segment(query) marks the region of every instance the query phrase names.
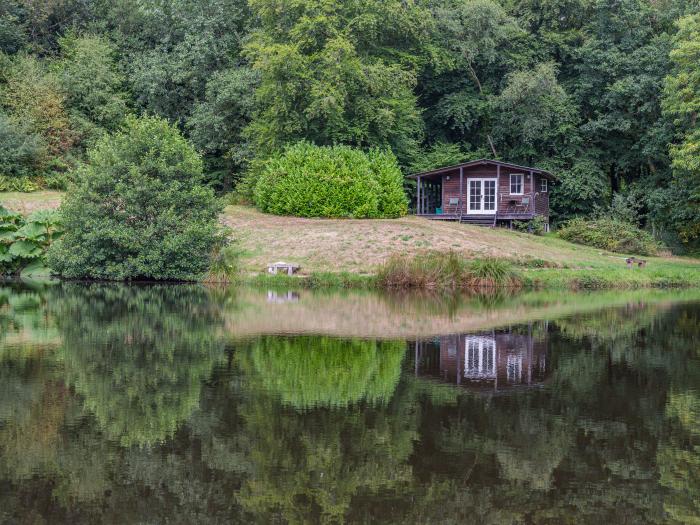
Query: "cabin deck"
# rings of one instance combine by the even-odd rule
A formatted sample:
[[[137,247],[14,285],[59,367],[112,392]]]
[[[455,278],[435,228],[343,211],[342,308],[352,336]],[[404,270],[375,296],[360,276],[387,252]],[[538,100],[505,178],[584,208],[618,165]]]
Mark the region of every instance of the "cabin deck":
[[[530,211],[522,212],[504,211],[495,213],[496,220],[531,220],[536,216],[536,212]],[[416,214],[416,216],[433,220],[452,221],[457,221],[467,219],[474,215],[462,214],[449,214],[419,213],[421,214]],[[482,214],[477,217],[484,217]]]

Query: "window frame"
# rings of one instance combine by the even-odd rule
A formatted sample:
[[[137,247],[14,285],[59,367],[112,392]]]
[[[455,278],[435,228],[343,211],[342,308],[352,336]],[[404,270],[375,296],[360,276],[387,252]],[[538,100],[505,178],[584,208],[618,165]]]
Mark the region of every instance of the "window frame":
[[[546,178],[542,177],[540,180],[540,192],[543,193],[548,193],[548,181]]]
[[[524,195],[524,182],[525,180],[524,173],[511,173],[509,179],[509,185],[510,195]],[[520,177],[520,192],[515,192],[513,191],[514,177]]]

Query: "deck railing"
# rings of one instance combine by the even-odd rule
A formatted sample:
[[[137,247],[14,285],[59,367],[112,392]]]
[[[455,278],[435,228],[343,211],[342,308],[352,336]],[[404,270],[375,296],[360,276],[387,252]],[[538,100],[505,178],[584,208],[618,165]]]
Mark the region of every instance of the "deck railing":
[[[509,198],[509,196],[503,195],[497,213],[498,216],[518,217],[516,216],[529,217],[535,213],[535,200],[536,194],[533,193],[518,199]]]

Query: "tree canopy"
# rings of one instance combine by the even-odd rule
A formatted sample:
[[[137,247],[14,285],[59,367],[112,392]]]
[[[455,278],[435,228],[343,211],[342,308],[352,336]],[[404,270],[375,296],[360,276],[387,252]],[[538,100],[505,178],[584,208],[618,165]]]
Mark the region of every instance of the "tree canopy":
[[[157,116],[176,126],[204,157],[204,180],[219,192],[229,192],[257,162],[279,154],[291,145],[304,141],[319,146],[391,149],[406,176],[413,169],[487,156],[549,169],[560,178],[552,188],[552,214],[554,221],[608,211],[613,203],[629,203],[627,217],[680,251],[700,248],[698,121],[698,0],[623,0],[618,2],[573,0],[372,0],[368,1],[310,0],[129,0],[109,2],[7,0],[0,9],[0,153],[0,189],[64,186],[77,177],[75,168],[88,161],[87,151],[103,134],[118,131],[129,114]]]

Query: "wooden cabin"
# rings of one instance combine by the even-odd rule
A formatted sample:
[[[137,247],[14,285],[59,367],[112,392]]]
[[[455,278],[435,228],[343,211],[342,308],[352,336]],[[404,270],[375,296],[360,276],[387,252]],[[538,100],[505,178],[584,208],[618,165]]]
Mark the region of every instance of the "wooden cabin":
[[[513,221],[528,221],[537,216],[543,216],[549,225],[549,191],[555,176],[544,170],[495,160],[481,159],[417,174],[409,176],[417,181],[416,215],[437,220],[451,220],[487,226],[512,226]]]
[[[541,384],[546,380],[548,371],[547,362],[548,342],[546,336],[533,337],[532,333],[519,333],[508,330],[495,330],[479,333],[446,335],[426,340],[415,341],[415,374],[420,377],[432,378],[459,385],[474,391],[494,392]]]

